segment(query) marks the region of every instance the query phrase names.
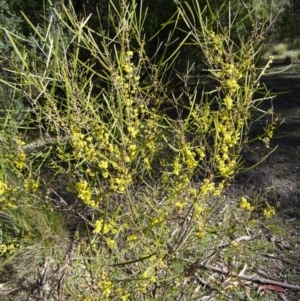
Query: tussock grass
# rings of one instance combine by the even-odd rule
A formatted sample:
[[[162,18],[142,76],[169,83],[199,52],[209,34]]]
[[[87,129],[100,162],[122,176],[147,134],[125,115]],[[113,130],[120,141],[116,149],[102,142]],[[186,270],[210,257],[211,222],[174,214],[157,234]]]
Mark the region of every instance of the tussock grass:
[[[279,43],[279,44],[273,46],[271,52],[274,55],[281,55],[285,54],[288,49],[288,46],[287,45],[283,43]]]

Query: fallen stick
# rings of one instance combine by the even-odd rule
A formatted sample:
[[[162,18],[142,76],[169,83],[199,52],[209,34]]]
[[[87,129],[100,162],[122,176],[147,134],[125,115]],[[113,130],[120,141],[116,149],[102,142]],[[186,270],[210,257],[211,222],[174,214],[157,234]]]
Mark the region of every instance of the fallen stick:
[[[221,273],[224,274],[229,274],[235,277],[257,283],[274,285],[283,287],[284,288],[293,290],[298,291],[300,291],[300,286],[286,283],[269,279],[258,277],[254,275],[236,274],[238,273],[231,272],[230,273],[228,269],[224,269],[210,265],[204,264],[200,264],[199,267],[211,270],[215,272]]]

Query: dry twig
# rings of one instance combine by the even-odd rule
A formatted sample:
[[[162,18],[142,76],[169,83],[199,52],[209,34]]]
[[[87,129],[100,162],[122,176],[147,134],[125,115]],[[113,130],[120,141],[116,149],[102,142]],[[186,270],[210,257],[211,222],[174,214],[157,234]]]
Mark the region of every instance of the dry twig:
[[[206,264],[201,264],[200,262],[199,267],[211,270],[215,272],[221,273],[224,274],[229,274],[234,277],[257,283],[274,285],[282,287],[288,289],[298,291],[300,291],[300,286],[296,285],[289,284],[284,282],[276,281],[269,279],[259,277],[255,275],[246,275],[242,273],[236,274],[238,273],[231,272],[226,268],[221,268]]]

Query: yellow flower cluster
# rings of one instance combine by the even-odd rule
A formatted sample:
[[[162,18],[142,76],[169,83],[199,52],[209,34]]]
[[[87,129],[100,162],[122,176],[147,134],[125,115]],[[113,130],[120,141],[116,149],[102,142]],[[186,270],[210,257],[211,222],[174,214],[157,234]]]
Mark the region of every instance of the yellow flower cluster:
[[[214,152],[210,158],[221,176],[227,177],[232,175],[238,167],[238,158],[240,149],[240,145],[245,123],[249,116],[249,106],[251,105],[252,93],[251,89],[245,91],[242,85],[247,85],[245,76],[249,73],[253,72],[253,62],[254,52],[253,48],[243,44],[241,49],[234,53],[234,48],[230,46],[231,42],[226,35],[207,32],[207,35],[210,47],[206,49],[206,54],[211,70],[212,75],[218,80],[219,84],[218,90],[220,93],[211,102],[203,105],[202,108],[198,109],[199,113],[195,111],[192,115],[201,133],[208,133],[212,135],[214,139]],[[205,107],[215,103],[218,103],[218,109],[212,113],[206,114],[210,111]],[[266,136],[264,142],[268,144],[270,137]],[[202,125],[199,125],[204,122],[207,126]],[[213,127],[215,127],[215,133],[213,133]],[[215,51],[210,51],[212,47]]]
[[[200,191],[202,196],[206,197],[210,195],[215,196],[216,196],[220,195],[224,188],[224,181],[220,182],[217,187],[215,183],[208,179],[204,179],[204,180],[201,186]]]
[[[196,166],[197,168],[198,163],[196,159],[196,154],[195,152],[191,150],[191,146],[189,143],[185,142],[181,150],[182,156],[183,154],[184,162],[184,163],[188,168],[191,172]]]
[[[232,78],[228,79],[227,78],[226,85],[227,89],[229,90],[229,94],[233,94],[234,93],[240,88],[238,83],[236,79]]]
[[[17,157],[14,161],[15,166],[20,170],[23,170],[26,166],[26,154],[23,152],[21,152],[21,153],[17,155]]]
[[[238,80],[242,78],[242,74],[238,68],[237,68],[235,64],[231,63],[225,63],[223,68],[222,71],[224,75],[222,76],[229,78],[236,78],[234,79]]]
[[[140,94],[139,83],[139,77],[136,69],[131,61],[133,55],[133,51],[122,51],[123,55],[121,59],[123,69],[118,71],[119,73],[115,78],[116,96],[121,107],[122,120],[117,128],[119,133],[112,133],[111,128],[105,128],[104,133],[101,133],[101,137],[109,132],[107,142],[102,147],[98,147],[102,157],[99,161],[98,167],[102,170],[102,176],[108,180],[111,191],[116,192],[123,193],[132,182],[136,171],[135,164],[143,162],[147,171],[151,171],[151,158],[156,152],[154,138],[158,130],[155,124],[155,118],[147,117],[147,119],[143,120],[146,110]]]
[[[267,128],[265,134],[266,132],[266,135],[262,140],[264,143],[267,149],[268,148],[270,147],[270,140],[272,139],[275,128],[275,127],[277,120],[276,118],[275,120],[272,124],[268,124]]]
[[[153,269],[148,269],[142,273],[142,278],[148,278],[150,282],[155,283],[156,281],[155,273]]]
[[[194,212],[195,216],[198,216],[196,217],[200,216],[200,214],[204,211],[203,207],[199,205],[199,204],[195,202],[194,205]]]
[[[215,183],[212,182],[208,179],[204,179],[204,180],[201,186],[201,191],[200,189],[202,196],[206,196],[210,194],[210,193],[214,191],[215,187]]]
[[[27,192],[32,193],[36,191],[39,187],[39,182],[34,180],[33,178],[29,177],[29,178],[24,180],[24,187]]]
[[[131,51],[127,51],[126,55],[124,57],[124,62],[122,66],[124,71],[126,72],[128,77],[131,78],[133,73],[134,69],[133,63],[131,61],[132,55],[133,57],[133,52]]]
[[[197,199],[199,195],[199,192],[197,188],[193,187],[187,187],[187,185],[191,182],[186,180],[182,182],[185,183],[184,186],[181,186],[181,190],[178,190],[178,195],[175,197],[179,200],[176,202],[175,203],[175,207],[177,210],[181,210],[188,204],[192,201],[197,202]],[[185,192],[183,199],[181,195],[180,196],[182,190],[186,191]]]
[[[148,286],[149,285],[154,283],[158,280],[156,280],[155,271],[153,268],[149,268],[143,272],[141,276],[141,277],[143,280],[139,285],[139,291],[143,293],[144,292],[145,292]]]
[[[153,218],[151,222],[151,227],[157,227],[161,225],[165,220],[166,222],[167,214],[167,213],[163,211],[157,213],[156,217]]]
[[[180,157],[178,156],[177,155],[173,163],[173,172],[177,177],[180,173],[182,168],[182,164],[180,162]]]
[[[211,128],[211,126],[213,119],[212,119],[210,107],[208,103],[207,103],[202,106],[198,106],[194,107],[191,113],[191,117],[193,118],[193,123],[195,124],[197,132],[203,134],[207,134],[208,132]]]
[[[222,52],[223,44],[223,39],[221,35],[214,33],[216,32],[211,31],[209,32],[211,41],[215,51],[219,54],[221,55],[222,54],[221,50]]]
[[[224,103],[227,109],[230,110],[231,110],[233,105],[233,101],[230,95],[226,95],[224,99]]]
[[[116,223],[113,221],[108,222],[110,223],[105,223],[103,219],[99,219],[101,220],[96,220],[94,224],[94,228],[93,233],[97,234],[101,232],[104,234],[110,233],[115,234],[116,234],[118,230],[116,228]]]
[[[132,178],[131,174],[122,173],[117,177],[112,177],[109,182],[110,183],[110,187],[113,191],[118,192],[124,192],[127,186],[128,187],[132,182]]]
[[[92,199],[92,193],[90,189],[87,181],[81,181],[76,183],[75,187],[78,194],[78,197],[88,206],[93,207],[97,207],[98,204],[93,200]]]
[[[102,271],[100,275],[99,274],[95,276],[95,280],[97,276],[98,277],[97,281],[94,282],[98,285],[95,289],[92,294],[89,294],[85,297],[84,298],[81,296],[80,300],[87,301],[96,301],[94,300],[108,301],[113,300],[128,301],[131,295],[126,289],[124,286],[122,286],[118,285],[118,282],[113,281],[108,271]]]
[[[0,244],[0,258],[3,255],[7,253],[8,254],[12,254],[16,251],[18,247],[17,244],[13,243],[8,243],[10,244]]]
[[[97,172],[104,178],[109,180],[110,186],[111,189],[116,192],[121,192],[125,191],[125,187],[131,183],[131,176],[128,175],[130,166],[126,166],[127,162],[130,164],[137,151],[137,146],[131,142],[130,138],[124,136],[124,145],[120,144],[111,137],[107,129],[102,125],[94,126],[90,125],[91,130],[90,135],[84,135],[78,131],[78,129],[73,128],[72,141],[74,158],[78,160],[84,160],[90,166],[86,170],[86,175],[94,177]],[[84,200],[85,203],[91,201],[89,192],[85,188],[81,187],[82,191],[80,198]],[[77,191],[81,188],[77,184]]]
[[[131,294],[126,291],[122,286],[121,288],[119,288],[116,290],[120,297],[119,296],[120,300],[121,301],[125,301],[129,300],[129,299],[131,295]]]
[[[246,209],[245,210],[250,212],[254,210],[254,207],[252,206],[251,205],[245,197],[242,197],[241,200],[240,206],[242,209]]]
[[[106,243],[110,249],[114,249],[116,245],[116,241],[115,240],[108,237],[106,238],[105,239]]]
[[[274,210],[276,209],[270,206],[267,206],[269,207],[263,210],[263,214],[266,218],[270,218],[275,215],[276,211]]]
[[[183,138],[181,142],[181,146],[177,151],[177,155],[174,157],[172,165],[173,174],[178,177],[181,183],[188,183],[190,178],[193,174],[196,167],[198,167],[199,162],[203,161],[205,157],[205,148],[200,146],[194,147],[188,142]]]
[[[196,223],[195,236],[199,238],[201,238],[205,237],[206,233],[206,228],[204,222],[200,220],[201,221],[199,221]]]
[[[1,181],[0,181],[0,209],[3,210],[7,209],[8,208],[14,208],[18,207],[15,204],[15,198],[11,198],[10,195],[11,192],[15,190],[14,189],[8,188],[7,184],[5,182]]]
[[[113,282],[106,276],[102,276],[100,281],[98,282],[98,286],[101,292],[101,297],[104,298],[100,300],[111,300],[110,297],[111,294],[114,286]]]
[[[72,144],[74,148],[74,152],[76,160],[86,159],[89,163],[93,163],[97,161],[97,151],[93,142],[93,138],[90,136],[86,136],[80,132],[73,131],[72,134]]]
[[[222,73],[220,79],[221,82],[227,90],[228,96],[232,95],[237,92],[240,87],[238,83],[242,76],[242,74],[240,71],[233,62],[229,64],[229,63],[222,62],[221,67]]]
[[[132,241],[136,241],[138,237],[136,236],[138,235],[132,234],[128,236],[127,239],[128,242]]]
[[[0,196],[4,194],[6,192],[7,188],[6,182],[5,184],[4,182],[0,181]]]
[[[216,131],[216,138],[215,145],[216,151],[215,155],[216,163],[218,170],[222,176],[229,176],[233,174],[237,165],[237,154],[235,153],[237,144],[239,144],[241,132],[240,122],[237,120],[232,120],[232,116],[230,111],[225,111],[218,114],[214,114]],[[234,123],[238,123],[237,125]]]
[[[108,234],[115,235],[118,231],[116,227],[116,223],[114,221],[106,222],[105,223],[103,219],[99,219],[101,220],[96,220],[94,224],[94,228],[93,233],[96,234],[102,233],[104,235]],[[116,245],[116,241],[113,238],[109,237],[105,237],[105,240],[107,245],[110,249],[114,249]]]

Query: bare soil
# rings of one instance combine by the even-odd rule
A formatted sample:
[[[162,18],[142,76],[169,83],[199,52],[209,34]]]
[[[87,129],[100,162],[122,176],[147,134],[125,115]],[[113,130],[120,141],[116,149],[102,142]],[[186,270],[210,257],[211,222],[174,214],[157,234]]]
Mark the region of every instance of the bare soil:
[[[245,194],[262,202],[266,201],[277,208],[276,217],[262,224],[262,232],[266,239],[274,243],[276,252],[268,255],[263,264],[257,268],[258,274],[260,269],[267,270],[269,279],[285,282],[296,285],[300,285],[300,61],[296,62],[286,70],[288,66],[279,61],[273,64],[264,77],[262,81],[271,92],[278,95],[273,100],[274,110],[282,124],[276,129],[270,148],[278,147],[264,162],[254,169],[245,172],[239,175],[232,187],[236,192]],[[284,293],[272,292],[267,293],[264,300],[277,300],[300,301],[300,292],[293,292],[289,290]],[[255,154],[249,152],[244,154],[246,163],[250,165],[256,162],[267,153],[261,142],[254,146]]]

